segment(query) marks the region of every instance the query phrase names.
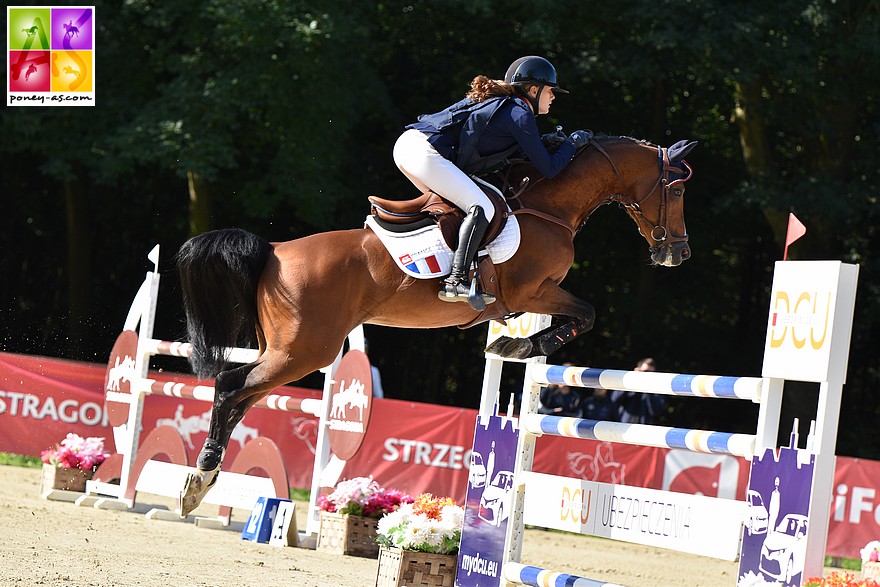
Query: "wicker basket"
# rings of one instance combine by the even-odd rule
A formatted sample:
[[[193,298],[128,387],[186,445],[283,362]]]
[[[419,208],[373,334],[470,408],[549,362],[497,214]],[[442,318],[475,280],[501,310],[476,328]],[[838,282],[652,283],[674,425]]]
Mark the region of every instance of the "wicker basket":
[[[376,540],[378,519],[374,518],[339,514],[326,512],[320,512],[320,528],[317,549],[338,554],[374,558],[378,556],[379,546]]]
[[[452,587],[455,581],[457,565],[457,554],[432,554],[386,547],[380,549],[376,587]]]
[[[93,470],[86,471],[75,468],[63,468],[44,463],[42,471],[43,471],[40,493],[43,495],[53,490],[61,490],[79,492],[85,492],[86,481],[92,478]]]
[[[876,581],[880,582],[880,562],[862,562],[862,579],[872,579]]]

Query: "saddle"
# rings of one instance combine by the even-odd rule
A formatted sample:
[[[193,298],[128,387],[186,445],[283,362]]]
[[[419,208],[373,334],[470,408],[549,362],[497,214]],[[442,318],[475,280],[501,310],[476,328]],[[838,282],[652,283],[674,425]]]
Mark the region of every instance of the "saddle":
[[[371,213],[386,229],[396,232],[405,232],[435,223],[439,226],[444,240],[451,250],[457,249],[459,228],[465,213],[453,204],[431,190],[416,198],[403,201],[386,199],[375,196],[368,196],[371,207]],[[477,185],[488,197],[494,208],[494,216],[480,245],[481,248],[495,239],[503,230],[509,214],[507,203],[495,187],[478,180]]]
[[[385,229],[394,232],[408,232],[436,223],[447,246],[453,250],[457,249],[459,228],[465,213],[446,199],[433,192],[429,191],[414,199],[402,201],[369,196],[372,217]],[[489,244],[502,232],[511,213],[508,202],[516,209],[521,208],[517,196],[529,187],[528,177],[517,178],[518,189],[512,186],[510,166],[491,175],[490,182],[471,177],[493,204],[495,213],[479,248]],[[511,314],[503,300],[493,262],[488,255],[477,256],[477,269],[470,277],[479,279],[484,290],[496,297],[496,302],[490,305],[473,320],[458,327],[464,329],[491,319],[503,321],[517,314]],[[506,199],[502,194],[510,194]]]

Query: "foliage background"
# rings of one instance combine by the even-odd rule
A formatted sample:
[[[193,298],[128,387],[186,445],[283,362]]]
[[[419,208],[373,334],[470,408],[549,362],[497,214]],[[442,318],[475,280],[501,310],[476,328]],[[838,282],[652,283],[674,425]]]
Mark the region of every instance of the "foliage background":
[[[163,283],[156,334],[167,339],[182,337],[183,325],[172,255],[188,236],[211,228],[239,226],[273,240],[287,240],[320,231],[360,226],[368,210],[366,195],[411,196],[415,190],[394,167],[390,149],[406,122],[460,98],[476,74],[501,77],[510,61],[527,53],[552,59],[567,90],[541,124],[643,138],[666,146],[684,137],[701,142],[688,159],[697,173],[688,190],[687,218],[694,257],[674,270],[650,267],[646,248],[627,217],[613,206],[598,210],[576,242],[578,257],[564,285],[597,307],[597,326],[550,360],[625,369],[650,354],[664,371],[759,376],[773,263],[781,258],[787,213],[793,210],[807,226],[807,235],[789,251],[792,259],[831,259],[860,264],[860,285],[837,453],[880,459],[877,346],[880,305],[877,219],[880,41],[880,3],[876,0],[756,1],[682,0],[587,4],[540,0],[465,0],[391,2],[212,0],[196,3],[96,0],[96,108],[5,108],[0,119],[0,199],[0,350],[104,362],[148,264],[145,253],[160,243]],[[367,326],[373,360],[381,369],[387,396],[476,408],[479,401],[485,328],[412,331]],[[754,431],[755,407],[673,398],[662,420],[667,424],[733,431]],[[815,409],[818,385],[787,385],[782,428],[800,416],[803,437]],[[504,391],[518,395],[521,374],[505,372]]]

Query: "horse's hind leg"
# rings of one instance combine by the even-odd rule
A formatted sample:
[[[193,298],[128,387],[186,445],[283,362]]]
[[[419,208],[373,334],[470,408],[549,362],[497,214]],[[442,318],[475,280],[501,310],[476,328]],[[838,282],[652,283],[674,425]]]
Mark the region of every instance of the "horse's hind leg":
[[[240,422],[247,410],[277,387],[298,379],[332,361],[332,351],[326,350],[324,354],[314,353],[306,359],[298,360],[295,365],[291,360],[289,352],[267,350],[257,362],[221,373],[216,379],[214,403],[208,437],[200,453],[196,470],[188,474],[184,488],[180,495],[181,516],[184,517],[199,505],[218,477],[223,456],[235,425]],[[313,348],[312,344],[304,344],[305,348]],[[341,340],[336,348],[341,348]],[[332,344],[325,349],[333,348]]]
[[[188,475],[180,497],[181,517],[185,517],[199,505],[207,492],[215,483],[221,467],[223,456],[234,426],[229,426],[230,416],[234,408],[239,402],[239,395],[246,382],[248,376],[258,364],[252,363],[218,374],[215,383],[215,391],[208,436],[198,456],[196,472]]]
[[[197,463],[198,468],[204,470],[211,470],[219,465],[235,424],[240,420],[240,415],[233,425],[229,425],[231,415],[240,401],[239,397],[246,383],[247,377],[258,364],[252,363],[232,370],[223,372],[218,375],[215,382],[215,394],[208,437],[199,455]]]

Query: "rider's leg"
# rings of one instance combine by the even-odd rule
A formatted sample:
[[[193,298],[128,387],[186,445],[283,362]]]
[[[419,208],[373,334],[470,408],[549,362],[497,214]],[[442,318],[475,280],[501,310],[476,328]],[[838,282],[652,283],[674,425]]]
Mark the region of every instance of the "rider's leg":
[[[403,133],[396,142],[393,153],[395,162],[404,175],[421,191],[433,191],[467,212],[474,203],[482,207],[487,220],[491,221],[494,214],[494,208],[490,200],[474,182],[452,162],[440,155],[428,141],[425,135],[413,128]]]
[[[454,254],[452,267],[450,275],[443,281],[439,295],[440,299],[446,301],[468,301],[470,286],[468,278],[469,269],[479,248],[480,243],[489,224],[485,217],[482,207],[478,205],[472,205],[463,220],[460,228],[458,245]],[[495,297],[483,292],[477,292],[485,304],[495,301]]]
[[[443,157],[430,143],[425,135],[413,128],[401,135],[394,147],[394,160],[402,172],[422,191],[431,190],[453,203],[467,213],[460,228],[459,242],[453,258],[452,272],[444,282],[438,297],[445,301],[468,301],[469,287],[468,272],[490,221],[494,215],[494,207],[483,191],[463,172],[450,161]],[[477,298],[469,301],[473,308],[481,311],[487,304],[495,301],[495,297],[483,292],[476,292]]]

